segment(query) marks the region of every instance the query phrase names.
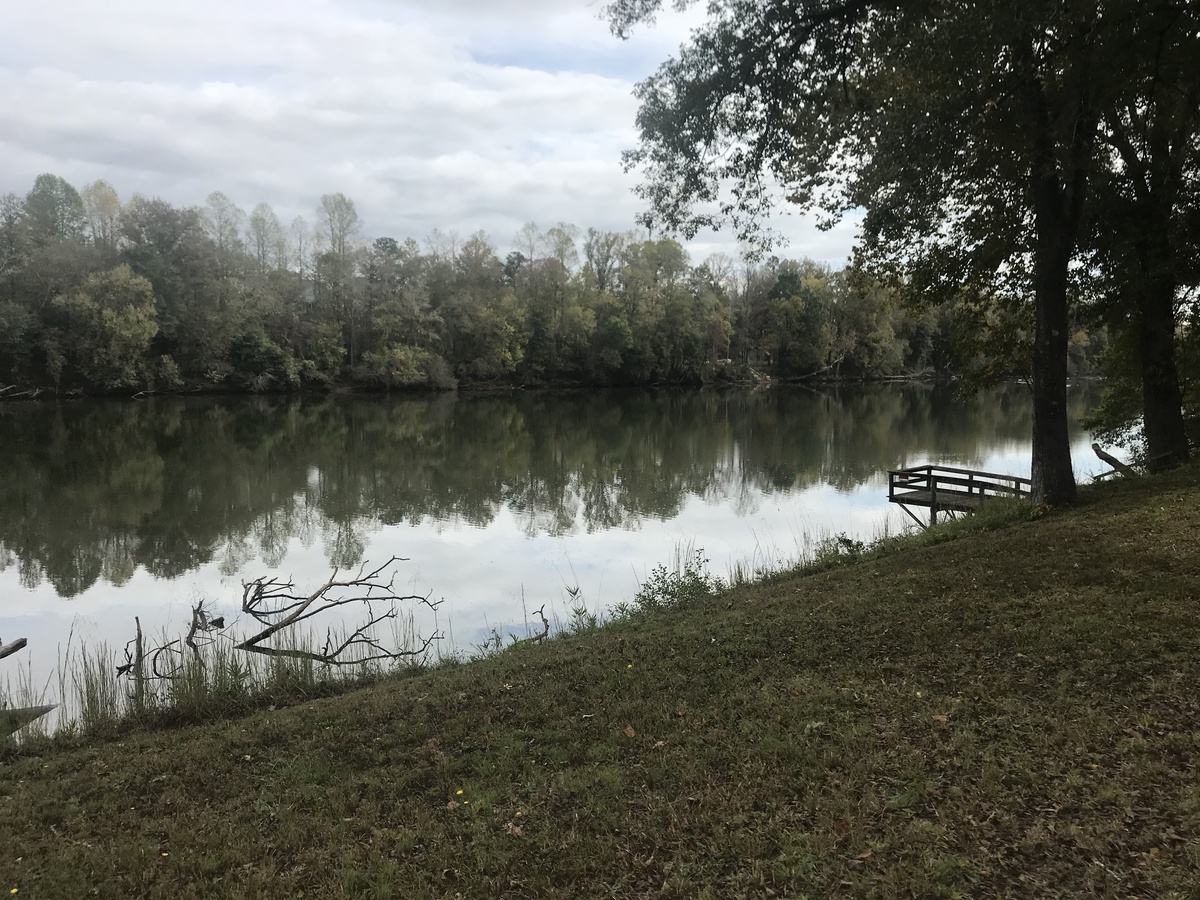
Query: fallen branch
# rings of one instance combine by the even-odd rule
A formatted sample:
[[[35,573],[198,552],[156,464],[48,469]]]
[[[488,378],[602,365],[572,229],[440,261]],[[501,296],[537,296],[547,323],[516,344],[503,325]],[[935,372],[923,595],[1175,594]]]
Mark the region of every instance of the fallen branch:
[[[1098,443],[1093,443],[1092,448],[1098,458],[1112,466],[1113,469],[1128,477],[1134,477],[1138,475],[1137,471],[1125,463],[1103,450]]]
[[[199,645],[196,640],[198,635],[201,636],[201,642],[207,645],[213,641],[206,635],[224,628],[224,617],[214,617],[210,618],[205,610],[203,600],[192,609],[192,621],[184,642],[192,649],[194,655],[199,656]]]
[[[0,709],[0,738],[6,738],[24,726],[46,714],[54,709],[55,705],[39,705],[29,707],[9,709]],[[6,645],[0,639],[0,659],[10,656],[27,646],[27,638],[20,638]]]
[[[225,627],[224,617],[209,617],[202,601],[192,608],[191,625],[185,637],[176,639],[156,647],[147,654],[144,648],[142,631],[139,618],[135,617],[136,635],[124,647],[125,662],[117,666],[116,673],[118,677],[126,676],[135,682],[135,701],[140,707],[144,700],[144,684],[149,681],[168,681],[174,679],[183,667],[184,645],[190,648],[194,656],[199,660],[201,647],[212,643],[214,639],[208,635]],[[149,673],[146,665],[149,659]]]
[[[55,705],[40,705],[30,707],[11,709],[0,709],[0,737],[7,737],[31,722],[55,709]]]
[[[549,634],[550,624],[544,613],[544,603],[543,606],[536,611],[542,622],[543,626],[543,631],[539,634],[533,635],[527,639],[536,643],[542,642]]]
[[[396,659],[423,655],[441,635],[436,633],[422,640],[419,647],[403,650],[386,648],[370,632],[377,624],[397,616],[396,604],[402,602],[420,603],[434,610],[440,604],[431,600],[429,595],[400,595],[394,589],[395,574],[384,574],[397,562],[406,560],[395,556],[377,568],[367,571],[365,562],[352,577],[339,578],[337,568],[330,579],[309,594],[296,593],[293,582],[261,578],[243,583],[242,611],[264,626],[259,632],[235,645],[237,649],[269,656],[311,660],[329,665],[351,665],[384,659]],[[332,629],[327,630],[326,640],[322,650],[310,650],[272,645],[267,642],[284,630],[337,608],[352,604],[365,604],[368,620],[342,639],[335,639]],[[379,605],[386,606],[383,612],[375,612]]]
[[[42,388],[37,388],[16,392],[18,393],[6,393],[16,387],[14,386],[7,386],[0,394],[5,400],[24,399],[32,399],[37,397],[41,392]]]
[[[19,651],[27,645],[27,639],[20,638],[9,644],[4,644],[0,639],[0,660]]]

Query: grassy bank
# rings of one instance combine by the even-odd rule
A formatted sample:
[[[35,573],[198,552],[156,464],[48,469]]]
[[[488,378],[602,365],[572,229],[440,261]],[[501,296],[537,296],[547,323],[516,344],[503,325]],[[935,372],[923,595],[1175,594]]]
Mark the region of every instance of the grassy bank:
[[[1088,490],[1079,509],[989,529],[963,528],[871,554],[845,547],[854,563],[803,577],[781,577],[672,609],[641,613],[610,625],[348,694],[199,725],[134,730],[89,745],[7,753],[0,769],[0,891],[27,897],[593,897],[1200,896],[1200,470]]]

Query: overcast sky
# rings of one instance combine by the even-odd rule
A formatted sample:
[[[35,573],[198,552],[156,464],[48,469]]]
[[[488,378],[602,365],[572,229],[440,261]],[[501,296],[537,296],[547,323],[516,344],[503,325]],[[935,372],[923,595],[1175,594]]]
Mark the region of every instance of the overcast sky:
[[[521,225],[532,220],[544,229],[562,221],[609,231],[633,228],[640,203],[631,191],[637,175],[622,172],[620,153],[635,144],[633,85],[675,51],[688,34],[688,18],[670,14],[625,42],[615,39],[599,16],[603,0],[204,0],[13,0],[5,4],[0,49],[0,192],[27,193],[39,172],[59,174],[77,187],[104,178],[126,199],[135,192],[163,198],[177,205],[200,204],[211,191],[222,191],[248,212],[260,200],[270,203],[286,226],[298,214],[311,219],[322,194],[342,192],[356,203],[366,237],[422,238],[435,228],[467,235],[484,229],[504,255]],[[779,254],[844,264],[853,238],[850,224],[824,234],[794,215],[774,223],[790,242]],[[729,235],[706,236],[690,245],[696,263],[713,250],[738,251]]]

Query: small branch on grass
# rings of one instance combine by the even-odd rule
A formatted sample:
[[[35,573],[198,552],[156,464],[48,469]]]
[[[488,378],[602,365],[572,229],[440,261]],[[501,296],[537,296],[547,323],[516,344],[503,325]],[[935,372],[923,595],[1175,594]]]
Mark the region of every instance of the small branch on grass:
[[[510,635],[513,647],[523,643],[540,643],[548,636],[549,632],[550,624],[544,613],[545,604],[535,612],[541,620],[543,627],[542,632],[522,638],[517,638],[516,635]],[[496,649],[499,650],[499,634],[494,632],[496,635]]]
[[[548,636],[549,632],[550,624],[544,613],[544,609],[545,604],[536,611],[541,620],[543,625],[542,633],[531,636],[530,640],[540,643]]]
[[[0,709],[0,738],[6,738],[31,722],[53,710],[56,705],[37,705],[37,706],[9,709]],[[0,639],[0,658],[4,658],[17,652],[27,645],[27,639],[20,638],[6,645]]]
[[[423,640],[418,648],[403,650],[388,650],[370,633],[374,626],[397,615],[396,603],[414,601],[435,610],[441,603],[430,600],[430,595],[400,595],[394,589],[395,574],[387,572],[397,562],[407,560],[394,556],[381,566],[368,571],[365,562],[352,576],[339,578],[336,568],[329,580],[308,594],[297,593],[293,582],[261,578],[243,583],[242,611],[266,627],[234,646],[238,649],[269,656],[311,660],[329,665],[349,665],[379,660],[422,656],[441,636],[438,632]],[[339,607],[362,603],[368,610],[368,620],[341,640],[334,639],[332,630],[328,630],[324,646],[320,651],[274,646],[266,643],[285,629]],[[387,609],[377,613],[375,607],[384,603]]]

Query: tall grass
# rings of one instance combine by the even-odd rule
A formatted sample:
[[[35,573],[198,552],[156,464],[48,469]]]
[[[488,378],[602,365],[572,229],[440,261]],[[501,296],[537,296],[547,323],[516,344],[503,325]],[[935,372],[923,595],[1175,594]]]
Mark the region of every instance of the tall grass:
[[[56,710],[19,730],[11,739],[18,744],[33,745],[55,737],[68,738],[105,731],[124,721],[143,719],[196,720],[215,717],[260,705],[342,691],[387,675],[418,670],[439,659],[435,644],[423,654],[405,655],[423,646],[412,615],[398,615],[392,622],[392,646],[399,655],[392,659],[366,660],[368,649],[351,647],[340,665],[326,665],[306,656],[268,655],[235,650],[235,638],[220,635],[192,650],[165,633],[145,642],[144,672],[140,685],[135,681],[136,671],[120,665],[126,657],[105,643],[89,646],[76,641],[73,628],[64,651],[60,649],[56,675],[57,693],[52,692],[50,682],[40,687],[33,682],[32,665],[20,666],[0,682],[0,708],[56,704]],[[319,636],[311,632],[282,635],[278,649],[306,652],[325,644],[327,638],[338,644],[349,632],[336,630]]]
[[[91,649],[82,644],[69,670],[71,694],[62,700],[60,710],[73,709],[80,729],[90,731],[112,724],[126,713],[127,701],[124,688],[116,675],[116,656],[105,642]]]

